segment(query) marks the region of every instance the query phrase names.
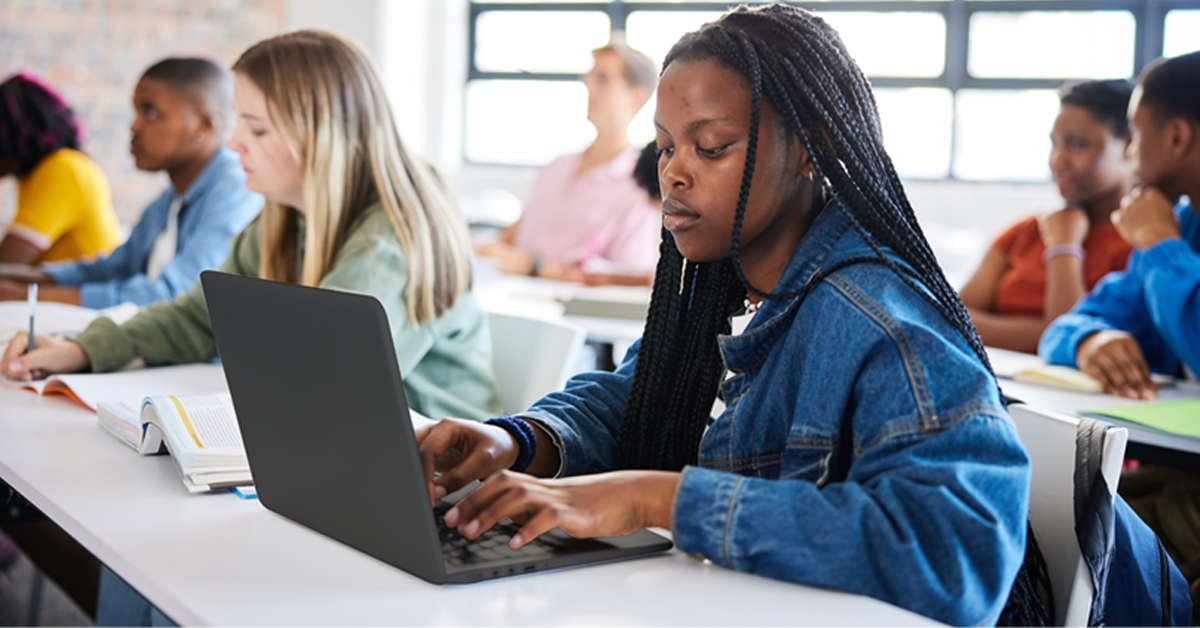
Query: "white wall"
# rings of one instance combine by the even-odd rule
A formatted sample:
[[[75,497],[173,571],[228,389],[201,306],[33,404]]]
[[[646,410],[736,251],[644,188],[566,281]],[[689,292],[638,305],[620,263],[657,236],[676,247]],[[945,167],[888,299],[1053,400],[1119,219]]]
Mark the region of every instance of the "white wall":
[[[380,57],[383,26],[378,17],[386,0],[341,0],[337,2],[331,2],[327,0],[287,0],[285,28],[289,31],[307,29],[317,29],[330,31],[346,37],[365,49],[378,64]],[[408,0],[401,0],[402,4]]]
[[[312,28],[331,31],[348,38],[366,50],[376,65],[391,101],[401,136],[409,149],[430,158],[444,168],[456,169],[459,161],[460,93],[465,80],[465,61],[467,5],[464,0],[287,0],[287,30]]]

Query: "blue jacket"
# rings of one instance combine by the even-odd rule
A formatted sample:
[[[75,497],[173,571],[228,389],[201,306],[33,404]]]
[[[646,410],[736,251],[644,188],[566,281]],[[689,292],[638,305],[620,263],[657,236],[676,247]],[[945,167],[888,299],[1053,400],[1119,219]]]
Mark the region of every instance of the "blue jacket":
[[[720,337],[720,349],[731,376],[721,387],[728,406],[703,435],[697,466],[685,468],[674,499],[672,528],[678,548],[728,567],[799,583],[871,596],[951,624],[995,624],[1024,555],[1030,464],[998,395],[997,383],[958,331],[936,310],[881,263],[859,263],[831,274],[805,298],[764,302],[743,335]],[[615,373],[588,373],[571,378],[563,392],[551,393],[522,414],[546,428],[560,451],[567,476],[613,469],[616,439],[635,370],[639,340]],[[821,213],[792,256],[775,292],[793,291],[822,266],[873,252],[833,203]],[[852,440],[850,460],[838,455],[844,427]]]
[[[92,261],[72,262],[48,265],[43,268],[60,285],[81,287],[81,305],[91,308],[104,308],[128,301],[142,306],[159,301],[168,301],[192,288],[198,280],[201,271],[217,267],[228,257],[233,238],[242,231],[261,210],[263,197],[245,188],[245,175],[234,152],[222,148],[184,194],[179,216],[176,256],[165,267],[157,279],[151,279],[144,273],[159,234],[166,228],[170,208],[175,195],[174,187],[170,186],[145,209],[126,242],[107,256]]]
[[[1097,331],[1113,329],[1132,333],[1153,372],[1175,375],[1181,359],[1196,373],[1200,373],[1200,218],[1188,203],[1180,203],[1176,208],[1182,237],[1163,241],[1147,249],[1134,250],[1124,271],[1109,273],[1069,313],[1059,317],[1047,328],[1040,339],[1038,352],[1048,363],[1075,366],[1077,347],[1085,337]]]

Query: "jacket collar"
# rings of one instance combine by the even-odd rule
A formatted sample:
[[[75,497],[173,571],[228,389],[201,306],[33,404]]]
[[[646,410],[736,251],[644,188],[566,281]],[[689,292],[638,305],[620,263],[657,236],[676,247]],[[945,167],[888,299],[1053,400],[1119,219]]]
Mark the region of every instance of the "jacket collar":
[[[222,146],[217,152],[183,195],[183,205],[188,205],[199,196],[205,193],[218,177],[222,176],[227,169],[238,167],[238,159],[236,153]],[[178,193],[172,184],[171,188],[173,193]]]
[[[851,226],[840,201],[836,197],[827,203],[804,236],[791,257],[779,281],[772,292],[777,294],[793,292],[800,289],[819,272],[829,259],[831,251]],[[755,367],[769,352],[775,338],[790,327],[787,323],[794,309],[799,306],[800,295],[784,299],[768,299],[763,302],[754,318],[743,334],[736,336],[721,335],[718,339],[727,367],[736,373]]]

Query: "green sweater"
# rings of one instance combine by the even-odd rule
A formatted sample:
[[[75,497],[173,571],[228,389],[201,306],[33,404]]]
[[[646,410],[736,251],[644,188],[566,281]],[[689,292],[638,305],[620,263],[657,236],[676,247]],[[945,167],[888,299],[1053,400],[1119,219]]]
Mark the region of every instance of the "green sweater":
[[[472,294],[462,295],[457,304],[440,318],[414,327],[408,322],[406,304],[408,277],[406,256],[387,215],[378,204],[366,210],[349,228],[347,239],[329,273],[320,282],[319,287],[371,295],[379,300],[387,313],[409,404],[413,409],[435,420],[446,416],[478,419],[499,414],[499,400],[491,367],[491,342],[487,320]],[[98,318],[76,339],[89,356],[94,372],[114,371],[140,356],[149,366],[208,361],[217,357],[203,294],[199,285],[170,302],[150,306],[120,327],[107,318]],[[258,276],[260,259],[260,225],[257,219],[234,240],[232,253],[219,270],[246,276]]]

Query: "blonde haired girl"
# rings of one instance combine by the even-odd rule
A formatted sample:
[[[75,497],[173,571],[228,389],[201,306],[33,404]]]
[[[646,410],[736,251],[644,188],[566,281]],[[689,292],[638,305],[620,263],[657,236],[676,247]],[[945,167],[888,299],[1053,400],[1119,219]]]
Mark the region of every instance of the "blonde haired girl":
[[[406,151],[397,132],[390,107],[372,63],[357,46],[335,35],[303,30],[265,40],[249,48],[234,65],[237,124],[229,146],[239,153],[249,187],[267,198],[261,216],[238,237],[222,271],[282,281],[369,294],[379,299],[388,313],[410,404],[425,415],[481,418],[497,410],[486,319],[471,294],[470,241],[465,223],[444,194],[430,168]],[[0,364],[0,373],[20,379],[53,372],[114,370],[139,357],[151,365],[211,360],[216,354],[201,292],[196,288],[170,303],[147,309],[122,326],[101,318],[71,341],[38,336],[35,350],[21,355],[27,341],[21,333],[10,344]]]

